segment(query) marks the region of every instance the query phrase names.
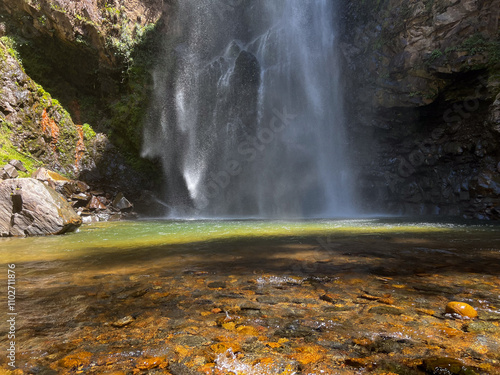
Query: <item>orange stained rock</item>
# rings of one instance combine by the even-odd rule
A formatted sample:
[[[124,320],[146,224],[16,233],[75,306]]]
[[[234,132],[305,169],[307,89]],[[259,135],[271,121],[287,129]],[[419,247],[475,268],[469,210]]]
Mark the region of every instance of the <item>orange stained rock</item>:
[[[435,311],[430,309],[426,309],[418,308],[415,310],[419,313],[432,316],[435,315]]]
[[[282,347],[283,346],[279,343],[275,342],[270,342],[266,344],[269,347],[275,349]]]
[[[450,302],[446,307],[445,312],[448,313],[458,315],[464,318],[473,319],[477,317],[477,312],[473,307],[466,303],[460,302]]]
[[[181,345],[177,345],[175,348],[175,351],[179,358],[182,359],[189,356],[191,354],[191,350],[188,349],[188,348]]]
[[[376,301],[380,299],[380,297],[370,295],[366,294],[364,294],[359,297],[365,299],[369,300]]]
[[[259,333],[257,329],[251,326],[240,326],[235,330],[239,333],[245,335],[254,336],[258,336]]]
[[[216,365],[215,363],[208,363],[198,368],[197,371],[203,374],[208,375],[213,375],[214,373],[214,369]]]
[[[449,338],[457,336],[461,334],[462,332],[462,331],[449,327],[443,327],[439,329],[439,331],[440,333]]]
[[[160,357],[154,357],[150,358],[146,358],[142,359],[137,362],[137,368],[141,370],[149,370],[155,368],[165,368],[168,366],[168,362],[169,361],[164,358]]]
[[[275,358],[269,357],[264,357],[266,358],[261,358],[254,361],[253,363],[254,367],[255,365],[272,366],[276,362]]]
[[[393,305],[395,301],[392,297],[387,297],[389,298],[382,298],[378,299],[378,302],[381,303],[389,305]]]
[[[221,343],[217,343],[210,346],[210,349],[217,354],[220,354],[228,352],[230,350],[234,353],[241,351],[241,346],[238,344],[234,342],[219,342]]]
[[[228,322],[223,324],[222,323],[222,327],[227,330],[232,331],[234,331],[236,327],[236,324],[233,322]]]
[[[51,145],[54,152],[56,151],[57,144],[59,135],[59,129],[55,121],[49,117],[49,116],[46,109],[44,109],[42,113],[42,123],[41,121],[42,129],[42,133],[47,136],[51,137]]]
[[[356,345],[363,346],[367,346],[373,343],[373,341],[367,338],[361,338],[359,339],[353,339],[353,341]]]
[[[296,353],[289,356],[291,359],[295,359],[303,365],[305,365],[320,361],[324,358],[324,349],[320,346],[309,346],[299,347],[295,349]]]
[[[82,366],[87,365],[90,363],[90,359],[93,355],[89,352],[78,352],[80,353],[71,354],[63,358],[58,362],[59,366],[66,368],[76,368]]]
[[[405,289],[406,287],[406,285],[400,284],[393,284],[392,287],[398,289]]]

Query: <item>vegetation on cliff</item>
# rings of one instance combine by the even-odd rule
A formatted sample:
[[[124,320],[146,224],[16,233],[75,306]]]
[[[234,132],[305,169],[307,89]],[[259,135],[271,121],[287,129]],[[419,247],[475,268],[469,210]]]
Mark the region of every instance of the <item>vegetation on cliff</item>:
[[[115,185],[134,185],[133,189],[150,188],[159,177],[154,164],[140,158],[142,127],[152,82],[151,74],[158,34],[157,25],[163,10],[163,1],[155,1],[144,4],[141,0],[127,2],[91,0],[76,3],[64,0],[24,0],[15,3],[0,1],[0,9],[4,15],[0,20],[11,55],[16,56],[24,72],[39,84],[32,83],[34,95],[30,107],[36,106],[36,116],[29,116],[30,121],[9,128],[16,136],[20,133],[31,135],[23,144],[23,150],[35,165],[43,164],[58,171],[72,176],[83,173],[84,177],[96,181],[113,181]],[[53,146],[43,148],[43,153],[37,149],[41,138]],[[44,133],[39,129],[47,131],[47,137],[38,137],[37,133]],[[22,159],[29,166],[29,160]]]

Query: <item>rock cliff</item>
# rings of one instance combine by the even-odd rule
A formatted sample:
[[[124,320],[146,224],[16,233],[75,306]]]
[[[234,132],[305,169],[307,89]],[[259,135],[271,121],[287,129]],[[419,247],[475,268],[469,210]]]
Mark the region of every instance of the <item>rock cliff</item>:
[[[0,43],[0,122],[2,146],[0,150],[0,156],[2,164],[8,162],[15,157],[19,157],[28,167],[30,173],[36,165],[44,164],[70,176],[77,174],[80,170],[90,167],[92,161],[86,149],[93,147],[94,137],[83,132],[83,127],[74,124],[68,112],[39,85],[34,82],[26,73],[16,57],[15,51],[7,45],[8,39],[1,38]]]
[[[16,1],[0,0],[0,47],[1,57],[0,76],[3,88],[0,92],[0,121],[2,142],[0,166],[12,159],[20,159],[28,169],[27,175],[42,165],[70,177],[83,179],[94,186],[112,192],[123,191],[138,198],[144,189],[155,190],[159,177],[154,164],[140,159],[141,132],[151,80],[148,65],[152,59],[155,29],[166,5],[160,0],[105,1],[97,0],[68,1],[64,0],[22,0]]]
[[[375,2],[345,2],[344,9],[342,50],[345,57],[350,127],[352,149],[360,176],[359,194],[364,208],[376,212],[387,212],[410,215],[433,214],[482,218],[500,218],[500,187],[497,167],[500,160],[498,137],[500,91],[500,47],[499,28],[500,2],[496,0],[437,0],[415,1],[387,0]]]

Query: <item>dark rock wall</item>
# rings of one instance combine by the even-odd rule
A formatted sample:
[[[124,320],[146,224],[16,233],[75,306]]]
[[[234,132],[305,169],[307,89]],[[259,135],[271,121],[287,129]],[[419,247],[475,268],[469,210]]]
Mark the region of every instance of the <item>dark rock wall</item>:
[[[345,57],[351,141],[351,148],[359,174],[358,195],[362,209],[374,212],[413,215],[444,215],[483,218],[500,218],[499,152],[500,52],[499,26],[500,4],[499,0],[432,0],[420,1],[383,0],[379,1],[344,2],[343,37],[342,49]]]
[[[21,159],[31,171],[42,165],[69,176],[83,179],[106,190],[126,192],[130,196],[140,197],[142,190],[154,190],[161,186],[161,174],[154,164],[140,157],[142,125],[148,105],[147,100],[152,86],[151,73],[148,69],[155,53],[155,37],[161,33],[161,16],[168,13],[168,0],[137,0],[123,1],[83,0],[79,1],[59,0],[0,0],[0,36],[2,40],[2,56],[8,56],[8,64],[1,64],[1,78],[6,90],[0,91],[0,101],[7,108],[0,108],[1,127],[10,133],[1,140],[13,151],[5,154],[0,163],[7,163],[9,156]]]

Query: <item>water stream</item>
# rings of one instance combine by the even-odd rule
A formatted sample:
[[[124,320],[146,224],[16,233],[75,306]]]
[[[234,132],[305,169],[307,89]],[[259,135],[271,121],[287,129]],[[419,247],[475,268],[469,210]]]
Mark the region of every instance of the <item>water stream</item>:
[[[257,217],[264,218],[343,217],[353,214],[351,176],[347,154],[341,69],[338,57],[335,2],[324,0],[305,1],[301,0],[276,1],[230,2],[240,4],[231,6],[224,0],[187,0],[180,2],[176,22],[179,38],[173,49],[169,43],[163,53],[167,56],[157,68],[155,76],[155,95],[144,137],[144,156],[159,158],[163,165],[167,183],[166,197],[173,217]],[[177,57],[173,77],[167,74],[172,64],[172,53]]]

